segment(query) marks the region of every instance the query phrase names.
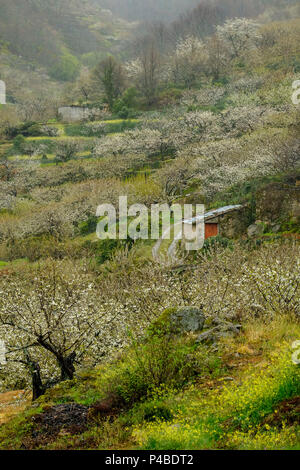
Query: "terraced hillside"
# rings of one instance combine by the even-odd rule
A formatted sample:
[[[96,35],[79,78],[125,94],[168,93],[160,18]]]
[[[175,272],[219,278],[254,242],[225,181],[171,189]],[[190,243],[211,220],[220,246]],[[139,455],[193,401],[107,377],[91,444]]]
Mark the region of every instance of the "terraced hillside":
[[[31,392],[34,404],[6,402],[11,396],[1,395],[5,422],[0,427],[0,449],[299,449],[299,333],[300,300],[299,277],[300,192],[299,95],[300,22],[293,2],[260,19],[232,18],[217,26],[213,36],[186,35],[168,55],[147,43],[143,55],[123,63],[110,57],[74,84],[73,97],[79,97],[79,86],[93,87],[98,78],[99,95],[82,103],[89,110],[97,108],[97,116],[69,124],[56,114],[42,111],[40,119],[31,119],[32,108],[27,104],[22,119],[12,104],[0,108],[0,338],[4,340],[6,363],[0,365],[0,389],[4,394],[22,390]],[[235,204],[242,209],[221,219],[219,236],[208,238],[200,251],[188,251],[181,242],[171,260],[167,255],[167,245],[162,247],[159,259],[152,259],[156,240],[139,238],[141,225],[131,215],[128,219],[137,237],[99,239],[95,230],[102,218],[97,215],[97,206],[109,203],[116,208],[116,227],[120,228],[119,196],[127,196],[128,205],[139,204],[148,211],[155,204],[204,204],[208,210]],[[15,405],[27,408],[14,416]],[[153,215],[144,220],[148,229]]]

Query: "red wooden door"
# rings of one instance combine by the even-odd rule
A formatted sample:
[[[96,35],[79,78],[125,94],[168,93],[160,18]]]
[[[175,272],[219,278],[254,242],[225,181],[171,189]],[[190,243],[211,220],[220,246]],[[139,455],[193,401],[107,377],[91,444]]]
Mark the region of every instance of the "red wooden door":
[[[209,223],[205,224],[205,239],[212,237],[214,237],[218,235],[218,224],[216,223]]]

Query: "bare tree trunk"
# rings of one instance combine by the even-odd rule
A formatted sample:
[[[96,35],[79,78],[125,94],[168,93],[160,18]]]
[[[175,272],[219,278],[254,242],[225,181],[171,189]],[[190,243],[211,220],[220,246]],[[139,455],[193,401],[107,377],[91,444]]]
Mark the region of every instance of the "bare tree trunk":
[[[38,363],[33,361],[32,366],[32,373],[31,371],[32,377],[32,391],[33,395],[32,400],[34,401],[38,398],[45,393],[45,388],[43,385],[40,374],[40,367]]]
[[[57,361],[59,367],[61,371],[61,380],[72,380],[75,372],[75,368],[74,364],[76,357],[76,352],[74,351],[67,356],[62,352],[56,349],[51,343],[46,341],[41,337],[38,338],[38,343],[43,347],[54,355]]]
[[[72,380],[74,376],[75,370],[74,364],[76,356],[76,352],[72,352],[69,356],[65,357],[57,357],[58,362],[61,370],[61,381],[68,380]]]
[[[31,359],[27,350],[24,351],[25,357],[25,362],[30,372],[32,379],[32,400],[34,401],[44,394],[46,389],[42,382],[39,363],[34,361]]]

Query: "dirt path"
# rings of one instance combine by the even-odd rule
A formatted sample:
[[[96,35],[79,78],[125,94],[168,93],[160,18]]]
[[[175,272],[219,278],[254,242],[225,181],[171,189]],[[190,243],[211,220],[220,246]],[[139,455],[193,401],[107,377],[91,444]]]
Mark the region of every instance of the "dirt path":
[[[16,415],[25,409],[26,406],[30,404],[31,400],[31,393],[27,391],[11,391],[4,393],[0,394],[0,425],[6,423]]]

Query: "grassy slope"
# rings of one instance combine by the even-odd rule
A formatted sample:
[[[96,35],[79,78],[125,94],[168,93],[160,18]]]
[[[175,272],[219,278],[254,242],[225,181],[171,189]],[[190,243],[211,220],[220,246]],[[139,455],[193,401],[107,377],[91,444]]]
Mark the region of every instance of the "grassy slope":
[[[60,449],[174,449],[271,449],[288,448],[299,449],[300,428],[299,424],[300,368],[291,362],[291,343],[300,337],[300,324],[285,316],[274,320],[267,325],[261,321],[253,321],[245,324],[243,333],[233,339],[223,339],[218,354],[207,351],[214,359],[205,373],[180,390],[154,390],[151,396],[127,408],[112,412],[111,417],[92,414],[86,430],[80,433],[64,432],[50,436],[46,432],[35,439],[32,433],[37,415],[53,406],[66,403],[77,403],[91,407],[107,394],[107,385],[120,377],[130,363],[128,354],[122,356],[110,365],[81,373],[76,381],[63,383],[50,391],[40,401],[39,405],[28,409],[0,428],[0,449],[19,449],[23,442],[27,448]],[[289,408],[289,403],[293,403],[294,411]]]

